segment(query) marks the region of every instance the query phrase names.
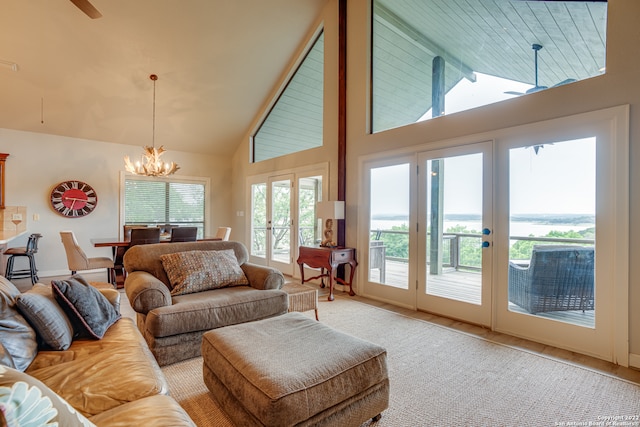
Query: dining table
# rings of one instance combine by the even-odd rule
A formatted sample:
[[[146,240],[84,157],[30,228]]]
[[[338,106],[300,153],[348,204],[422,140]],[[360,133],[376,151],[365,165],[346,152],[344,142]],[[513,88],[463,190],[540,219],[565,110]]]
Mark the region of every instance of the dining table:
[[[121,239],[114,237],[109,238],[91,238],[90,241],[94,247],[112,247],[115,255],[116,248],[121,247],[130,247],[130,241],[126,239]],[[216,237],[203,237],[196,240],[199,241],[219,241],[223,239]],[[160,243],[171,243],[169,237],[165,238],[161,237]]]

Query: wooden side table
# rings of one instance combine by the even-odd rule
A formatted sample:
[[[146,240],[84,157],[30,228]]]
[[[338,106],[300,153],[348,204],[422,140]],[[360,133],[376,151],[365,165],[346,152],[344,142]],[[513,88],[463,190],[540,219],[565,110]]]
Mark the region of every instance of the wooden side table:
[[[329,283],[329,295],[328,300],[333,302],[334,298],[333,287],[334,289],[334,280],[341,284],[350,287],[349,295],[354,296],[355,294],[352,288],[353,278],[357,264],[355,250],[355,248],[339,247],[313,247],[301,246],[299,249],[299,255],[297,262],[300,268],[301,276],[301,282],[309,281],[314,279],[328,277]],[[337,267],[343,264],[347,264],[351,265],[349,282],[345,282],[343,279],[335,277]],[[305,280],[304,273],[304,263],[313,268],[320,268],[320,275],[309,278]],[[321,287],[325,286],[323,281]]]

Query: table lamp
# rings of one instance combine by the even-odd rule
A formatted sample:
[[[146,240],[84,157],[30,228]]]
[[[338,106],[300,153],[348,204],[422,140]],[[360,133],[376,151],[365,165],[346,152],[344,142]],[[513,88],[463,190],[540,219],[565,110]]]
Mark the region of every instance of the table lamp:
[[[333,234],[337,227],[336,220],[344,219],[344,201],[325,201],[317,203],[317,217],[322,219],[324,223],[324,230],[323,235],[324,237],[321,243],[321,246],[328,247],[335,247],[337,245],[333,238]]]

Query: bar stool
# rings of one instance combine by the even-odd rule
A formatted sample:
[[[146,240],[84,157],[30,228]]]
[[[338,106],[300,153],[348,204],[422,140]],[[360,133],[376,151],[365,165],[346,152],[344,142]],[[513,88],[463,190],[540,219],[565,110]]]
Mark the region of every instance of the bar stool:
[[[7,261],[5,277],[9,280],[16,278],[23,278],[30,277],[32,284],[35,284],[38,280],[35,258],[34,254],[37,253],[38,247],[38,240],[43,236],[37,232],[29,236],[26,247],[15,247],[6,249],[3,254],[9,256]],[[28,258],[29,262],[29,269],[14,270],[14,263],[15,257],[19,257],[24,256]]]

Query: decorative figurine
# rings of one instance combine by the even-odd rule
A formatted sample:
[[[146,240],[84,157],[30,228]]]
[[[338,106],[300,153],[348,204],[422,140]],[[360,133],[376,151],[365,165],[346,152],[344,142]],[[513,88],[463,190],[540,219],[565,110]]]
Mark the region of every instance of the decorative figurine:
[[[330,219],[326,219],[325,224],[324,237],[325,237],[320,246],[327,247],[336,247],[337,245],[335,241],[333,241],[333,219],[328,218]]]

